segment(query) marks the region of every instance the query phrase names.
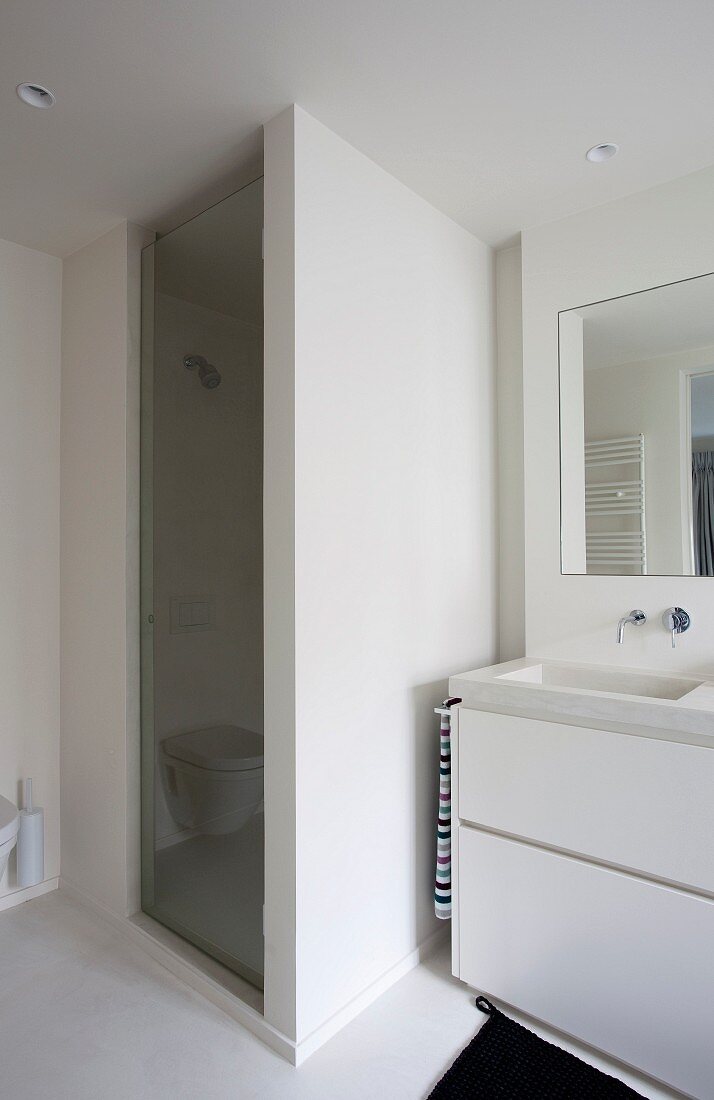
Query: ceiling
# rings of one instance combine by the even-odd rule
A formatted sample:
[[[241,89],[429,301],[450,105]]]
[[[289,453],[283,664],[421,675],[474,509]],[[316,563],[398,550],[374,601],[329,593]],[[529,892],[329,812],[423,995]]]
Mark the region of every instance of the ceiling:
[[[63,0],[3,0],[0,45],[0,236],[62,256],[126,218],[162,232],[235,186],[246,162],[260,157],[260,125],[294,101],[456,220],[492,245],[504,245],[524,227],[561,217],[704,167],[714,161],[713,5],[707,0],[472,0],[391,0]],[[47,112],[26,107],[14,93],[22,80],[47,84],[57,95],[57,105]],[[606,140],[621,143],[616,159],[594,166],[583,159],[587,147]]]
[[[714,274],[682,281],[580,308],[575,311],[583,318],[584,369],[589,370],[648,360],[670,354],[714,347]]]

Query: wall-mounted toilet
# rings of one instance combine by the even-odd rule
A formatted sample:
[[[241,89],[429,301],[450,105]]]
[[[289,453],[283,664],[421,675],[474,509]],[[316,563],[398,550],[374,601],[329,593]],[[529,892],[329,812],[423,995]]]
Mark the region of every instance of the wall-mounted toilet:
[[[19,827],[19,814],[15,805],[7,799],[0,797],[0,880],[2,880],[10,854],[17,842],[17,835]]]
[[[263,735],[232,725],[222,725],[170,736],[160,743],[160,768],[165,796],[173,820],[184,829],[195,829],[207,834],[223,834],[236,831],[247,823],[263,801]]]

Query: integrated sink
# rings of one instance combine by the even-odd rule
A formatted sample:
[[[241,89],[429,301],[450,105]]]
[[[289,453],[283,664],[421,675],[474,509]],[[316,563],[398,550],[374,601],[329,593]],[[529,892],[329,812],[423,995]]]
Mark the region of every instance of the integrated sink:
[[[529,665],[510,672],[494,676],[494,681],[506,681],[568,689],[675,701],[681,699],[701,685],[701,680],[655,675],[633,671],[546,662]]]
[[[550,721],[569,723],[575,720],[600,728],[613,727],[642,736],[663,737],[714,748],[714,678],[629,667],[605,666],[533,656],[529,656],[452,676],[449,681],[449,695],[461,699],[463,707],[498,713],[515,713]]]

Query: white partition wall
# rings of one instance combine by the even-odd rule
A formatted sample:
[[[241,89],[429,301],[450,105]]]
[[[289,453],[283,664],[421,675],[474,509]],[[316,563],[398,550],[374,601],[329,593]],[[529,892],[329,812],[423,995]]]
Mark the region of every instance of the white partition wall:
[[[296,1035],[296,871],[295,704],[295,239],[294,222],[295,160],[293,116],[286,110],[265,128],[264,215],[264,618],[265,841],[264,978],[266,1019],[294,1042]]]
[[[432,706],[443,698],[448,673],[485,664],[497,652],[493,257],[489,249],[297,107],[289,109],[266,127],[266,454],[265,458],[266,612],[266,1017],[308,1051],[416,959],[415,951],[437,930],[432,901],[437,742]]]
[[[445,696],[449,673],[491,663],[498,652],[494,282],[492,251],[297,107],[289,109],[265,127],[265,807],[266,811],[265,1012],[267,1024],[289,1040],[299,1061],[409,967],[442,930],[432,912],[439,732],[431,708]],[[66,260],[63,340],[62,471],[63,875],[68,883],[120,916],[136,908],[138,811],[136,482],[136,269],[141,231],[123,225]]]

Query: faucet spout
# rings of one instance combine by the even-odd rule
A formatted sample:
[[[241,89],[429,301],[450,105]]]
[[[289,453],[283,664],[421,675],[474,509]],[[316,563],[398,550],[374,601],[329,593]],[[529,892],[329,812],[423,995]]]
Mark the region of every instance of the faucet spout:
[[[620,619],[617,628],[617,644],[623,644],[624,640],[624,636],[625,626],[630,623],[636,626],[646,623],[646,615],[641,609],[633,609],[629,615]]]

